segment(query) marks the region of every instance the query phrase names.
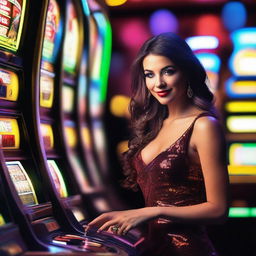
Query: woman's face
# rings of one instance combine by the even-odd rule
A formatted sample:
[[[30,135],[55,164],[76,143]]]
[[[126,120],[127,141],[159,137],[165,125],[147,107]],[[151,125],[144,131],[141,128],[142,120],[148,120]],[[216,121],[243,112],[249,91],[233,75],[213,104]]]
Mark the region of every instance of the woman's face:
[[[185,76],[181,70],[168,58],[164,56],[158,55],[149,54],[144,58],[143,63],[143,67],[146,85],[151,94],[162,104],[167,105],[175,102],[179,103],[182,101],[187,100],[187,82]]]

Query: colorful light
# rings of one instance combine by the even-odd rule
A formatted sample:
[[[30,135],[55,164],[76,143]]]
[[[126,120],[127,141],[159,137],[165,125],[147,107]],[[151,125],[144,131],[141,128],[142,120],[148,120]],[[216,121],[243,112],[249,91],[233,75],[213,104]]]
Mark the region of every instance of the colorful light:
[[[229,61],[229,65],[230,69],[234,75],[239,76],[256,76],[256,29],[255,27],[251,27],[249,28],[245,28],[234,31],[231,35],[231,38],[234,45],[234,50],[231,56]]]
[[[242,165],[229,165],[228,168],[228,172],[230,176],[231,174],[230,178],[237,176],[238,178],[242,178],[241,180],[243,181],[245,180],[244,178],[248,178],[247,179],[246,183],[250,183],[255,182],[252,179],[252,177],[256,177],[256,166]]]
[[[126,2],[128,1],[126,0],[105,0],[106,4],[109,6],[117,6],[122,5]]]
[[[94,16],[96,21],[99,29],[99,33],[101,37],[103,42],[103,46],[101,60],[101,64],[99,77],[101,85],[100,86],[100,101],[103,102],[106,100],[107,89],[108,77],[110,65],[111,58],[112,40],[112,31],[110,23],[106,16],[102,13],[98,12],[94,14]]]
[[[240,112],[240,113],[244,112],[248,113],[249,112],[256,112],[256,101],[230,101],[225,104],[225,109],[227,112],[234,113]]]
[[[217,55],[209,53],[198,53],[200,54],[196,54],[196,56],[207,71],[209,71],[208,70],[213,72],[218,73],[220,68],[220,59]]]
[[[245,49],[238,52],[237,52],[235,56],[231,59],[232,63],[232,70],[235,75],[244,76],[256,76],[256,49]]]
[[[229,217],[233,218],[236,217],[241,218],[256,217],[256,208],[252,207],[253,208],[245,207],[231,207],[229,210]]]
[[[156,11],[150,16],[150,18],[149,23],[151,31],[153,35],[157,35],[161,33],[170,32],[177,32],[178,26],[178,22],[176,16],[170,11],[166,9],[161,9]]]
[[[236,79],[232,77],[226,81],[226,92],[229,97],[236,98],[251,98],[256,97],[256,81],[252,80],[236,80]]]
[[[118,117],[128,117],[129,115],[128,106],[130,102],[130,98],[126,96],[122,95],[116,95],[112,97],[110,103],[110,110],[112,114]]]
[[[148,31],[148,26],[146,22],[143,19],[139,18],[132,18],[134,19],[130,19],[124,20],[120,29],[119,35],[122,44],[129,49],[135,49],[137,50],[151,35],[150,31]]]
[[[256,143],[232,143],[229,147],[229,160],[231,165],[255,165],[256,167]]]
[[[193,36],[195,37],[190,37],[186,39],[186,41],[190,47],[193,51],[204,49],[216,49],[219,45],[219,40],[214,36]]]
[[[231,116],[227,117],[226,123],[227,127],[230,132],[239,133],[255,133],[256,131],[256,116],[254,115],[246,115],[244,116]]]
[[[225,27],[230,31],[231,31],[244,27],[247,19],[247,16],[246,9],[243,3],[236,1],[232,2],[230,2],[224,5],[221,16],[222,16],[222,20]]]
[[[251,47],[255,48],[256,46],[256,28],[254,27],[249,27],[247,28],[243,28],[232,32],[231,37],[233,42],[236,49],[235,50],[239,49],[240,48],[251,48]]]

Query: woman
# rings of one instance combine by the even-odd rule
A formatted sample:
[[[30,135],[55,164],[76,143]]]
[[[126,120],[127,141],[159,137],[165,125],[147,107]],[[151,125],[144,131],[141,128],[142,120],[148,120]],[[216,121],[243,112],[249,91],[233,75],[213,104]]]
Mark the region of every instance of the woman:
[[[147,251],[144,255],[199,256],[209,256],[217,255],[208,238],[203,224],[220,223],[226,219],[228,211],[228,177],[225,160],[225,141],[221,127],[217,119],[213,105],[213,96],[206,84],[206,75],[205,71],[200,63],[184,40],[172,33],[165,33],[150,39],[144,43],[133,66],[132,99],[130,104],[131,120],[133,128],[133,136],[129,143],[129,149],[125,155],[124,167],[126,176],[125,187],[136,188],[138,184],[143,193],[145,201],[145,208],[105,213],[89,223],[89,227],[95,227],[99,230],[110,230],[121,235],[143,223],[148,222],[147,244]]]

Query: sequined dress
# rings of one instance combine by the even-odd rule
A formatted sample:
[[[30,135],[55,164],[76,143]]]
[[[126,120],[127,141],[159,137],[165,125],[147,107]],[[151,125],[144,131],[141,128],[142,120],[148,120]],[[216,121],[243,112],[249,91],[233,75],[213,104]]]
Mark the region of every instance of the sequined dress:
[[[137,172],[137,181],[142,191],[144,198],[146,207],[159,206],[187,206],[201,203],[206,201],[206,195],[202,171],[200,165],[191,164],[188,159],[188,145],[193,129],[195,121],[199,118],[210,114],[204,112],[198,115],[183,135],[165,150],[158,155],[148,164],[144,164],[139,151],[134,160],[134,166]],[[185,224],[172,221],[162,218],[152,220],[149,224],[147,236],[147,251],[142,255],[149,256],[218,256],[207,235],[205,227],[193,224]]]

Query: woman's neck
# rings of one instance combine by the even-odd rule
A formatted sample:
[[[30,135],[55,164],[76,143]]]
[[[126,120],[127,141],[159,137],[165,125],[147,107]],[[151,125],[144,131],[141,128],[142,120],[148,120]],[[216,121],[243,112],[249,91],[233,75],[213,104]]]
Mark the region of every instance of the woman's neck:
[[[179,104],[175,103],[176,104],[170,104],[166,107],[168,107],[168,115],[166,119],[171,120],[172,120],[184,117],[195,114],[195,113],[197,109],[191,102],[185,101],[183,102],[179,102]]]

